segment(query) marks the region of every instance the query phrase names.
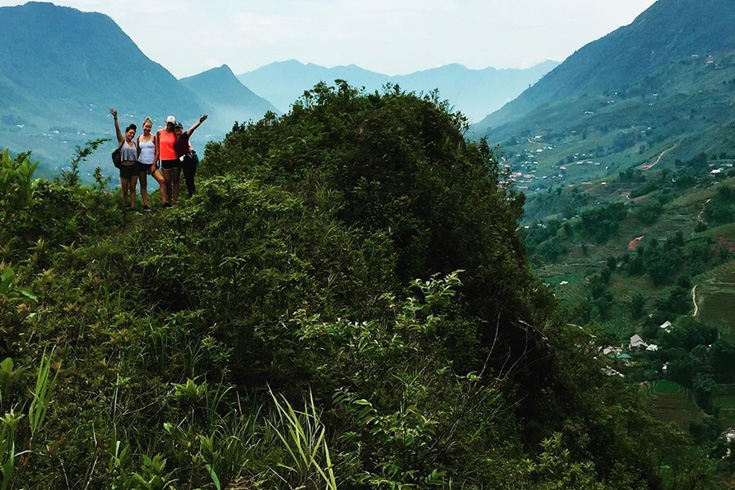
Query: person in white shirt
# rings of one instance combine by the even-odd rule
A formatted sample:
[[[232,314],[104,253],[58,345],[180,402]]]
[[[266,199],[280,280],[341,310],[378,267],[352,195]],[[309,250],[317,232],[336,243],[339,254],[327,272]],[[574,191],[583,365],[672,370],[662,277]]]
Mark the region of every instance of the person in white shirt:
[[[155,150],[156,136],[151,132],[152,128],[152,119],[146,118],[142,123],[143,134],[139,136],[137,140],[138,152],[138,175],[140,183],[140,190],[143,203],[143,211],[150,211],[147,188],[147,176],[150,175],[159,183],[162,205],[166,203],[166,180],[154,161],[155,155]]]

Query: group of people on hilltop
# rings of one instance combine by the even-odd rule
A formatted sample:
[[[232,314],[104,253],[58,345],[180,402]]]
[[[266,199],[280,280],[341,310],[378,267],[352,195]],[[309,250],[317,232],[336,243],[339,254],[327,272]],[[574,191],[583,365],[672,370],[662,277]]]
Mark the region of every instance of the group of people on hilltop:
[[[136,185],[140,180],[140,190],[143,203],[142,211],[150,211],[147,187],[147,175],[152,177],[159,183],[162,207],[168,208],[175,204],[178,198],[181,174],[183,169],[188,193],[190,198],[195,191],[194,178],[198,161],[196,154],[189,141],[194,131],[207,119],[207,115],[202,115],[192,127],[184,132],[182,124],[171,115],[166,118],[166,126],[153,134],[152,130],[153,124],[151,118],[146,118],[142,123],[143,133],[136,138],[137,127],[134,123],[127,126],[124,135],[120,129],[116,110],[112,108],[109,112],[113,117],[120,154],[120,173],[123,207],[136,208]]]

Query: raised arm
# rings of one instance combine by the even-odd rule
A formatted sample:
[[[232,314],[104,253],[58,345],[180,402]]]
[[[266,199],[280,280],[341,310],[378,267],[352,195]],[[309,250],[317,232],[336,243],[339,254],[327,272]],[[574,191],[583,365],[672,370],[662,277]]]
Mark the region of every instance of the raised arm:
[[[206,114],[199,117],[201,118],[190,128],[186,131],[186,132],[190,138],[191,136],[196,129],[209,117]]]
[[[113,108],[110,109],[110,114],[113,116],[116,133],[117,140],[119,144],[123,142],[123,137],[119,127],[117,111]]]

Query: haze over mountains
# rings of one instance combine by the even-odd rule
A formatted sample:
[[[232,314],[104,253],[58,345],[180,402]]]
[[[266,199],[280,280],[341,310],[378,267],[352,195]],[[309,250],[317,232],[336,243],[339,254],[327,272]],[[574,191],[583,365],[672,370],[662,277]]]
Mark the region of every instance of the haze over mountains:
[[[352,65],[329,68],[310,63],[304,64],[295,60],[288,60],[267,65],[258,69],[237,76],[243,83],[285,112],[293,102],[307,90],[320,81],[332,83],[337,79],[345,80],[355,87],[364,87],[368,91],[380,90],[386,83],[397,84],[404,90],[422,92],[438,89],[442,99],[447,99],[457,109],[462,111],[472,121],[477,121],[511,100],[560,63],[553,61],[547,61],[528,69],[503,69],[487,68],[480,70],[472,70],[458,64],[453,64],[400,76],[391,76],[371,71]]]
[[[194,76],[181,79],[181,84],[197,95],[210,114],[217,127],[230,129],[235,121],[259,120],[267,111],[280,112],[270,102],[257,95],[239,81],[227,65],[222,65]]]
[[[724,0],[659,0],[632,23],[582,48],[517,98],[473,127],[475,136],[488,136],[491,142],[500,143],[517,170],[525,174],[536,173],[536,179],[526,179],[529,188],[546,187],[552,180],[557,183],[572,183],[606,176],[628,167],[650,163],[672,164],[676,158],[687,159],[700,152],[718,153],[732,150],[731,132],[726,128],[735,123],[733,80],[735,76],[735,2]],[[549,180],[541,185],[538,181],[540,177]]]
[[[303,92],[322,80],[330,83],[343,78],[353,85],[375,90],[390,82],[412,91],[427,92],[439,87],[441,96],[473,119],[478,119],[514,97],[554,66],[555,62],[547,62],[528,70],[470,70],[456,64],[399,77],[390,77],[354,66],[327,68],[295,62],[275,63],[239,77],[247,86],[240,83],[227,65],[179,81],[161,65],[149,59],[110,17],[97,13],[88,13],[47,3],[30,2],[22,6],[0,8],[0,65],[0,147],[8,146],[17,151],[32,149],[36,158],[41,160],[40,175],[52,175],[73,156],[73,147],[93,138],[112,136],[112,125],[107,111],[112,105],[120,111],[122,123],[139,123],[148,115],[158,127],[167,114],[174,114],[186,124],[206,111],[211,117],[199,134],[198,140],[223,137],[235,121],[257,120],[267,111],[285,111]]]
[[[660,160],[666,165],[701,151],[720,152],[730,148],[728,125],[735,124],[732,108],[735,73],[735,3],[725,0],[660,0],[630,24],[584,47],[559,66],[549,61],[527,70],[471,70],[457,64],[395,77],[366,70],[354,65],[329,68],[292,61],[274,63],[236,77],[227,65],[179,81],[161,65],[150,60],[108,16],[33,1],[23,6],[0,8],[0,62],[4,68],[0,74],[0,147],[9,146],[15,151],[31,149],[51,173],[69,160],[75,145],[93,138],[113,135],[107,108],[114,105],[124,117],[122,121],[139,123],[147,115],[158,125],[171,112],[187,124],[206,111],[212,116],[197,136],[200,144],[208,138],[221,138],[236,121],[257,120],[265,111],[286,111],[296,98],[319,81],[347,80],[351,84],[372,91],[394,82],[407,91],[428,92],[438,87],[441,97],[475,121],[514,97],[519,96],[472,127],[474,136],[488,136],[491,142],[501,144],[515,170],[536,175],[526,183],[529,189],[604,177],[623,168]],[[589,161],[580,167],[561,169],[567,163]]]

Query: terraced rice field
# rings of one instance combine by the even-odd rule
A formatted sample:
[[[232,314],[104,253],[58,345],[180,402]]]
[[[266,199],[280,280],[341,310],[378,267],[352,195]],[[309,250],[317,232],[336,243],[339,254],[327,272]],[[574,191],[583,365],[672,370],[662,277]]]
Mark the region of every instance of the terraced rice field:
[[[735,283],[735,261],[731,260],[713,268],[706,272],[695,277],[693,282],[699,284],[709,282],[731,282]]]
[[[682,428],[687,430],[691,421],[697,421],[701,420],[703,413],[697,405],[692,394],[689,390],[675,382],[667,380],[661,380],[648,383],[644,386],[646,394],[650,397],[654,414],[663,420],[674,422]]]
[[[735,385],[718,385],[715,389],[712,396],[712,403],[713,407],[719,407],[720,411],[720,419],[724,426],[731,427],[735,427]]]
[[[699,307],[697,319],[703,323],[718,327],[722,333],[730,339],[735,341],[735,261],[729,261],[701,275],[696,277],[697,289],[697,303]]]

